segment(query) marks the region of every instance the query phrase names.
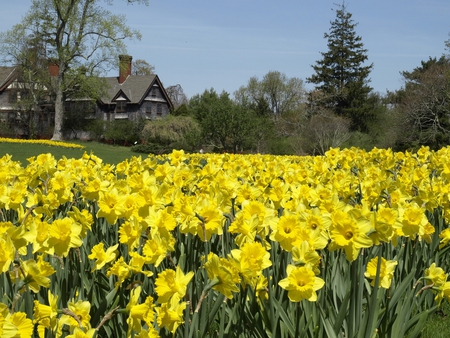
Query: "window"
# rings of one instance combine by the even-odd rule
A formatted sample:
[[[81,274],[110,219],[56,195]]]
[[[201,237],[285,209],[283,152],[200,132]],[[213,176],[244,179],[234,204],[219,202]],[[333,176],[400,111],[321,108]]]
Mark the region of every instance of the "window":
[[[65,110],[66,112],[87,113],[95,113],[95,103],[91,101],[86,101],[82,100],[84,101],[66,101],[65,104]]]
[[[126,111],[126,105],[127,105],[126,101],[117,101],[116,104],[116,112],[119,113],[125,113]]]
[[[20,101],[20,92],[16,90],[10,90],[9,93],[9,102],[12,103],[18,103],[16,102]]]
[[[162,106],[159,102],[157,105],[157,115],[162,115]]]
[[[146,101],[144,102],[145,112],[147,113],[151,113],[152,109],[152,105],[151,102]]]

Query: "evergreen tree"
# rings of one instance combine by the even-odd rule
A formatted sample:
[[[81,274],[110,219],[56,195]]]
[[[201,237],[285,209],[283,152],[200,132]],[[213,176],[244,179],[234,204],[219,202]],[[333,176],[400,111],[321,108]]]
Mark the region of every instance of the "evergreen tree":
[[[338,115],[351,119],[351,129],[366,132],[368,120],[372,118],[372,106],[368,99],[372,88],[367,84],[370,82],[369,75],[374,64],[363,66],[368,57],[360,36],[356,35],[355,28],[357,24],[352,19],[352,14],[347,11],[345,2],[336,11],[336,18],[331,23],[330,32],[323,35],[328,41],[328,52],[320,52],[323,57],[312,66],[315,72],[307,81],[316,84],[316,89],[322,93],[320,102],[314,102],[315,105],[319,104],[324,108],[329,109]]]

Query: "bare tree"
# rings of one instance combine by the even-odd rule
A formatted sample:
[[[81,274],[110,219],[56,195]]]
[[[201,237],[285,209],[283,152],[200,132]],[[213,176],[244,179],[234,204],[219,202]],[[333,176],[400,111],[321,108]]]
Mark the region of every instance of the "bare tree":
[[[298,107],[304,103],[306,91],[305,91],[302,80],[298,78],[289,78],[283,73],[276,71],[270,71],[260,80],[256,77],[251,77],[246,87],[242,87],[234,93],[234,95],[237,101],[247,101],[254,102],[256,106],[267,107],[273,118],[277,120],[279,118],[285,113],[298,110]]]
[[[132,62],[132,71],[133,75],[150,75],[155,73],[155,68],[152,64],[151,66],[147,61],[141,59],[137,59]]]
[[[443,56],[440,59],[432,58],[426,62],[422,61],[422,66],[415,69],[411,72],[402,72],[405,79],[405,84],[403,88],[397,92],[397,97],[399,102],[397,106],[403,118],[404,134],[404,141],[410,145],[417,144],[426,144],[434,148],[439,148],[450,143],[450,60]]]
[[[188,104],[188,100],[180,84],[170,86],[166,88],[166,91],[173,105],[175,111],[177,109],[182,105],[185,104]]]

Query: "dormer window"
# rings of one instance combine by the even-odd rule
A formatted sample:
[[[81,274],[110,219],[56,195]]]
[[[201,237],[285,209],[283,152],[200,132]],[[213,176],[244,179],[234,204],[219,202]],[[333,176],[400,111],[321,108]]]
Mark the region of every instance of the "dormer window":
[[[126,112],[127,102],[125,101],[116,101],[116,113],[124,113]]]

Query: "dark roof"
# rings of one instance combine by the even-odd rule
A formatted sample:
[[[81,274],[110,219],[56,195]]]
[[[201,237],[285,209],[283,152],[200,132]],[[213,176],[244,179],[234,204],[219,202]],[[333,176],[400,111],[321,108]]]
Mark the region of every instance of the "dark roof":
[[[119,84],[119,77],[106,77],[105,79],[108,85],[107,96],[102,98],[102,103],[110,103],[114,101],[117,97],[121,91],[128,99],[130,103],[140,103],[148,92],[157,77],[154,73],[151,75],[142,75],[136,76],[132,75],[128,76],[126,80],[121,84]]]
[[[16,67],[12,66],[13,67],[4,66],[0,66],[0,91],[4,90],[15,78],[14,74],[16,69]]]

